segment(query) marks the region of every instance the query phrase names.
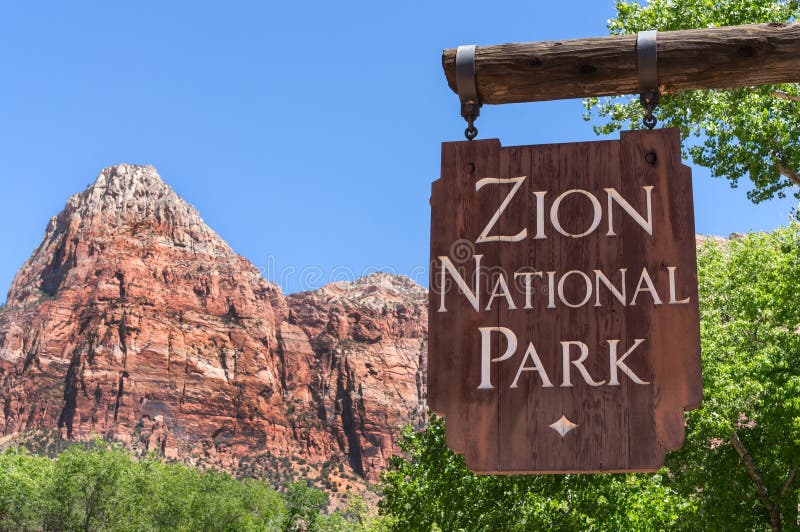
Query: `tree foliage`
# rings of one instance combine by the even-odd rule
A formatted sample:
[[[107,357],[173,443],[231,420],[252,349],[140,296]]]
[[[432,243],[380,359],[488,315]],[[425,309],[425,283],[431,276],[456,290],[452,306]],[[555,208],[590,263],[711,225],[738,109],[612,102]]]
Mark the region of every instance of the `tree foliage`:
[[[434,417],[426,431],[416,432],[409,427],[404,430],[401,446],[410,458],[394,457],[389,472],[383,473],[384,497],[379,503],[382,512],[395,518],[395,529],[400,530],[589,530],[647,530],[672,529],[681,519],[682,514],[693,511],[691,502],[679,498],[676,493],[665,485],[665,473],[653,475],[562,475],[480,476],[467,471],[462,455],[453,454],[445,445],[444,420]]]
[[[704,401],[699,409],[688,414],[687,443],[681,451],[671,454],[668,461],[675,476],[673,484],[686,496],[694,496],[701,510],[696,519],[710,528],[756,528],[766,523],[774,527],[797,528],[798,489],[795,477],[800,458],[800,303],[796,292],[800,282],[800,224],[794,223],[773,233],[755,233],[731,241],[725,246],[708,244],[701,248],[698,259],[701,306],[701,333],[703,357]]]
[[[687,153],[697,165],[708,167],[714,176],[725,178],[735,187],[742,178],[749,178],[754,186],[747,196],[756,203],[791,193],[800,199],[800,87],[797,83],[723,90],[702,90],[663,95],[656,114],[662,127],[680,127]],[[798,0],[651,0],[645,5],[629,0],[616,0],[617,18],[609,20],[607,24],[611,34],[626,34],[651,29],[664,31],[757,23],[794,21],[797,17],[800,7]],[[605,134],[627,127],[641,128],[642,109],[637,98],[624,97],[620,98],[585,99],[587,121],[597,116],[606,122],[595,127],[596,133]]]
[[[0,530],[25,530],[140,531],[155,530],[196,531],[301,530],[325,532],[382,530],[386,521],[374,518],[358,496],[353,496],[345,511],[326,514],[327,495],[301,481],[286,486],[285,494],[280,493],[261,480],[251,479],[238,480],[222,472],[203,471],[178,464],[164,464],[156,456],[136,461],[125,451],[98,440],[88,447],[73,445],[53,459],[29,454],[24,448],[13,448],[0,453]]]
[[[698,256],[700,291],[704,395],[701,407],[687,414],[687,437],[684,449],[667,455],[667,467],[655,475],[574,475],[478,476],[467,471],[462,456],[453,454],[445,445],[443,420],[435,418],[423,433],[405,429],[401,445],[407,456],[394,458],[389,471],[384,474],[384,497],[380,504],[382,512],[395,518],[396,530],[440,529],[447,530],[521,530],[544,529],[589,530],[727,530],[798,529],[798,493],[796,476],[800,453],[800,309],[796,287],[800,285],[800,222],[774,232],[752,234],[721,244],[710,242],[700,248]]]

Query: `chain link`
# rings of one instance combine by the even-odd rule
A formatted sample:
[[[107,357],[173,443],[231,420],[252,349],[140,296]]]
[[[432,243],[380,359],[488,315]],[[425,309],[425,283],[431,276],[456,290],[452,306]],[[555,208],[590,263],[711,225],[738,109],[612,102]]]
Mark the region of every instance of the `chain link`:
[[[472,116],[467,116],[469,117],[465,117],[468,125],[464,132],[466,139],[470,141],[477,137],[478,129],[474,126],[474,122],[476,117]]]
[[[467,127],[464,132],[466,139],[470,141],[477,137],[478,130],[474,125],[475,120],[477,119],[480,113],[480,104],[472,101],[467,101],[462,103],[462,117],[467,121]]]
[[[653,129],[657,123],[657,119],[654,115],[654,112],[659,102],[659,92],[651,92],[649,93],[640,94],[640,102],[644,109],[643,125],[649,129]]]

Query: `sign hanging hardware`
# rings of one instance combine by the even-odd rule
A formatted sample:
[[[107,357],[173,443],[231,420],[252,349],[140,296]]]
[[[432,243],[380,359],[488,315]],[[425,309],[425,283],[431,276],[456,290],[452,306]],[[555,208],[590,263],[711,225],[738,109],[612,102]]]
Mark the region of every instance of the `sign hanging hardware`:
[[[637,37],[637,69],[640,92],[640,102],[644,109],[643,124],[649,129],[653,129],[657,122],[654,112],[655,108],[659,103],[658,72],[657,59],[657,30],[639,31]]]
[[[456,58],[456,80],[457,90],[461,104],[461,116],[467,121],[467,127],[464,133],[467,140],[472,140],[477,136],[478,130],[473,124],[480,114],[481,104],[478,95],[475,74],[475,55],[476,45],[465,45],[457,47]]]

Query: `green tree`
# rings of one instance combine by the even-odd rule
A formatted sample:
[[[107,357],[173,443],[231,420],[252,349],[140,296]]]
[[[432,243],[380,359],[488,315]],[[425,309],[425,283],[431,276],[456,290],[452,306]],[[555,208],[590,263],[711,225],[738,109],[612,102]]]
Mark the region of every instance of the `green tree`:
[[[44,488],[52,474],[52,461],[47,458],[32,456],[24,449],[12,449],[0,454],[0,530],[20,530],[28,528],[29,524],[37,521],[45,509]]]
[[[394,457],[387,472],[383,474],[383,497],[379,504],[382,513],[393,517],[395,530],[573,530],[645,530],[674,529],[682,522],[689,522],[682,516],[695,513],[691,501],[682,498],[665,485],[665,472],[654,475],[564,475],[480,476],[467,471],[462,455],[453,454],[445,445],[444,420],[434,417],[427,429],[416,433],[410,426],[404,429],[400,445],[409,458]]]
[[[687,442],[683,449],[669,455],[668,464],[674,473],[673,484],[683,495],[694,497],[700,508],[698,522],[710,529],[733,528],[760,528],[766,523],[774,530],[799,528],[797,510],[799,502],[796,475],[800,457],[800,304],[796,291],[800,283],[800,224],[794,223],[773,233],[757,233],[733,240],[724,246],[708,244],[700,249],[698,260],[701,306],[701,333],[703,357],[704,398],[700,408],[688,414]]]
[[[225,473],[212,470],[202,471],[184,466],[155,462],[150,464],[154,474],[152,482],[154,500],[141,502],[151,509],[152,520],[158,529],[183,530],[282,530],[286,517],[285,506],[279,494],[263,481],[252,479],[238,480]],[[138,492],[131,492],[135,497]]]
[[[341,510],[327,514],[327,494],[309,486],[306,480],[288,485],[283,496],[261,479],[238,480],[225,473],[163,462],[155,455],[135,459],[121,446],[97,440],[87,445],[76,444],[69,447],[54,459],[32,455],[21,447],[0,452],[0,530],[141,531],[291,531],[342,532],[347,531],[376,532],[389,530],[390,519],[376,516],[360,496],[350,494]]]
[[[304,530],[320,530],[320,515],[327,505],[327,494],[319,490],[310,487],[306,481],[297,481],[288,485],[286,490],[285,497],[288,515],[287,522],[287,531]]]
[[[282,496],[263,481],[252,479],[238,480],[224,473],[213,471],[203,471],[178,464],[164,464],[154,456],[135,461],[124,449],[99,440],[88,446],[74,445],[54,459],[34,456],[20,449],[11,449],[0,453],[0,530],[108,530],[121,531],[166,530],[187,531],[206,530],[277,531],[286,529],[288,516]]]
[[[45,528],[56,530],[60,529],[89,531],[106,528],[112,523],[118,482],[132,463],[128,455],[112,450],[101,440],[96,440],[97,452],[88,452],[79,446],[75,446],[60,454],[55,461],[49,482],[45,485],[43,494],[46,502],[43,518]]]
[[[757,203],[775,196],[784,197],[787,192],[800,199],[800,89],[796,83],[725,90],[702,90],[663,95],[656,115],[662,127],[679,127],[687,153],[697,165],[708,167],[714,176],[728,179],[734,188],[743,177],[751,179],[754,186],[747,196]],[[799,17],[800,3],[796,0],[650,0],[645,6],[636,1],[616,0],[617,18],[607,21],[611,34],[626,34],[651,29],[663,31],[756,23],[793,21]],[[624,127],[641,128],[642,109],[636,97],[585,99],[587,121],[598,116],[606,122],[594,127],[597,133],[610,133]]]
[[[342,511],[342,515],[348,522],[363,526],[370,520],[370,508],[361,496],[353,494],[350,494],[347,498],[347,503]]]

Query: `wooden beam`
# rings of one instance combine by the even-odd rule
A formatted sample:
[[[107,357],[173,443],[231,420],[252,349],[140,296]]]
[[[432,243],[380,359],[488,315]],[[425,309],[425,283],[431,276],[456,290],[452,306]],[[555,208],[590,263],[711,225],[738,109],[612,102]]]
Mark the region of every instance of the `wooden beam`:
[[[475,59],[477,86],[482,104],[499,104],[639,93],[636,60],[636,34],[558,41],[478,46]],[[658,33],[658,64],[660,89],[662,93],[699,89],[714,89],[793,82],[800,82],[800,23],[775,23],[663,32]],[[447,49],[443,51],[442,62],[449,86],[455,92],[455,49]]]

